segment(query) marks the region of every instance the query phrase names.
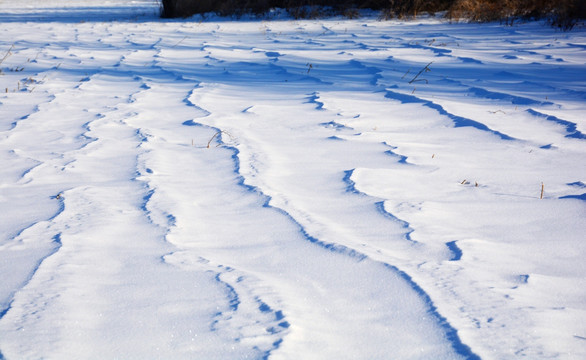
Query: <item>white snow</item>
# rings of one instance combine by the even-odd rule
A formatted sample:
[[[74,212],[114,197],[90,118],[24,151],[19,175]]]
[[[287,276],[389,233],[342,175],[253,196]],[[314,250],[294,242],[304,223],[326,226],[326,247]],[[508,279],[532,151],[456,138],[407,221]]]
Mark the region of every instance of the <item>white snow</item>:
[[[356,20],[338,18],[317,20],[200,18],[159,20],[156,1],[1,1],[0,9],[0,359],[146,359],[267,359],[584,359],[586,355],[586,35],[582,26],[564,33],[536,21],[509,27],[498,24],[451,24],[433,17],[407,21],[380,21],[372,15]]]

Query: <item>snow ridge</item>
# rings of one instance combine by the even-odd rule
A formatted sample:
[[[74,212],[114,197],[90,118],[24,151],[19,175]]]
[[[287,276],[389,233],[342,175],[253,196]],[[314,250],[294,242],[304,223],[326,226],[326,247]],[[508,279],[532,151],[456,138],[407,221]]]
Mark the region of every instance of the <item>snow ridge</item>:
[[[416,96],[397,92],[387,89],[386,92],[386,96],[390,99],[401,101],[403,103],[420,103],[429,108],[436,110],[441,115],[446,116],[454,122],[455,127],[473,127],[479,130],[486,131],[495,135],[504,140],[515,140],[515,139],[498,131],[493,130],[480,122],[467,118],[453,114],[447,111],[440,105],[431,101],[425,100]]]
[[[394,266],[386,263],[382,263],[383,266],[392,272],[398,274],[400,278],[407,282],[412,289],[415,290],[424,301],[429,309],[428,311],[439,322],[446,332],[448,338],[457,354],[464,356],[464,358],[472,360],[481,359],[477,355],[473,353],[469,347],[461,342],[456,330],[452,327],[444,317],[440,315],[434,303],[421,287],[408,275]],[[329,243],[325,243],[311,236],[303,226],[298,222],[286,210],[279,208],[275,208],[291,219],[290,220],[299,226],[301,234],[309,241],[320,246],[327,250],[342,254],[358,261],[372,261],[368,256],[348,247],[339,244]],[[239,173],[240,165],[239,167],[238,150],[235,148],[231,148],[234,152],[233,158],[235,162],[235,172],[240,180],[240,185],[245,187],[250,191],[266,197],[267,199],[263,206],[273,208],[270,204],[271,197],[265,195],[258,189],[252,186],[245,184],[244,177]],[[405,223],[384,210],[384,203],[380,202],[376,204],[377,209],[385,215],[396,221],[402,222],[404,227],[408,228],[408,224]],[[352,192],[361,195],[366,195],[355,190],[351,179],[352,170],[347,171],[343,181],[351,183]],[[405,234],[406,239],[411,241],[410,234],[411,230]]]

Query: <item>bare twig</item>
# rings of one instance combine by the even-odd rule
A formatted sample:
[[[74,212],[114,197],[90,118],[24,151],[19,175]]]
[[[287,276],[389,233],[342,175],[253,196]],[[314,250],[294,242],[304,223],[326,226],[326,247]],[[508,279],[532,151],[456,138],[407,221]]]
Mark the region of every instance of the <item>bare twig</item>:
[[[432,70],[428,67],[433,63],[433,61],[429,63],[425,66],[425,67],[421,69],[417,75],[410,81],[409,80],[409,84],[410,84],[416,81],[426,81],[426,84],[428,81],[424,79],[420,80],[417,80],[420,75],[424,72],[429,72]]]
[[[175,48],[176,47],[184,41],[187,37],[186,35],[185,37],[175,44],[176,45],[171,46],[171,48]]]
[[[3,61],[11,55],[12,55],[11,50],[13,49],[14,45],[13,43],[9,49],[2,59],[0,61],[0,66],[3,62]]]
[[[221,135],[221,131],[219,131],[213,135],[210,139],[207,144],[207,148],[209,148],[211,143],[215,137],[216,138],[220,133]]]
[[[226,134],[227,135],[232,139],[233,139],[233,136],[225,131],[221,130],[219,131],[217,131],[210,139],[207,144],[207,148],[210,148],[210,145],[213,140],[217,137],[222,134]]]

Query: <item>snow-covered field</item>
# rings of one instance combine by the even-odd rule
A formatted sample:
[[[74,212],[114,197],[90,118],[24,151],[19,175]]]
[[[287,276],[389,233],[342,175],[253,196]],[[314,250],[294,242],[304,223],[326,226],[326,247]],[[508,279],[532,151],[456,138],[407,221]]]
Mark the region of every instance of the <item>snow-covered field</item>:
[[[164,21],[156,17],[158,5],[149,1],[87,1],[0,0],[0,359],[517,359],[585,359],[586,347],[586,30],[560,32],[536,22],[509,27],[492,24],[449,24],[442,20],[379,21],[374,17],[304,21],[200,18]]]

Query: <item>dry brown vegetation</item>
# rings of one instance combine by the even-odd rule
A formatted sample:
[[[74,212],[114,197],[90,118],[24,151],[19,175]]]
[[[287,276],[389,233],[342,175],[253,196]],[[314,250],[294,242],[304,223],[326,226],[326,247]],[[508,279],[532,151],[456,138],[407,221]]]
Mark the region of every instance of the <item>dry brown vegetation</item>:
[[[512,23],[516,20],[537,19],[546,19],[553,25],[565,29],[570,29],[580,20],[586,19],[586,1],[582,0],[455,0],[448,10],[447,16],[452,19],[469,19],[473,21],[483,22],[492,21],[503,21],[508,23]]]
[[[162,17],[186,17],[198,14],[213,12],[224,16],[233,15],[239,16],[246,13],[263,14],[274,8],[280,8],[287,9],[291,15],[297,18],[313,18],[337,14],[353,17],[357,17],[359,9],[371,9],[381,11],[383,18],[398,18],[413,17],[421,14],[443,12],[452,20],[466,20],[482,22],[491,21],[501,21],[509,24],[518,20],[535,19],[546,19],[553,25],[567,30],[572,28],[577,22],[586,18],[586,0],[580,0],[361,0],[211,0],[162,0]]]

